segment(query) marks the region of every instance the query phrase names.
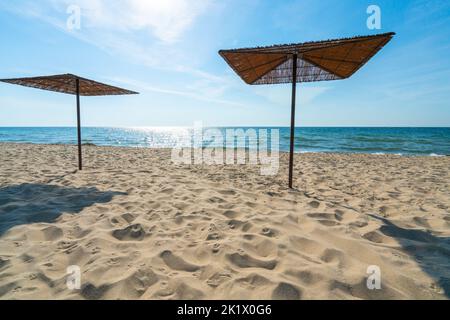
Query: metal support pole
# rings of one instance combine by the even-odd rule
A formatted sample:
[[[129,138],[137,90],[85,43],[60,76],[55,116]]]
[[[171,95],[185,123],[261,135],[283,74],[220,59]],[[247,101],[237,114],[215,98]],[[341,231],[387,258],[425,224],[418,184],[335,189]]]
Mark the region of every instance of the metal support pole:
[[[297,72],[297,54],[293,54],[292,61],[292,72],[293,76],[292,81],[292,89],[291,112],[291,116],[290,139],[290,144],[289,165],[289,188],[293,189],[293,171],[294,151],[295,129],[295,116],[296,94]]]
[[[81,129],[80,110],[80,96],[79,79],[76,79],[76,91],[77,111],[77,124],[78,144],[78,164],[79,170],[82,170],[82,154],[81,135]]]

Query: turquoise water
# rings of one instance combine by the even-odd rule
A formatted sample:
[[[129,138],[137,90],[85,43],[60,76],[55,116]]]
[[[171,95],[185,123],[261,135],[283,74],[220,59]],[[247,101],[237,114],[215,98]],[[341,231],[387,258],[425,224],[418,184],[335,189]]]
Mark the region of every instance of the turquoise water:
[[[333,152],[356,153],[385,153],[407,155],[450,155],[450,128],[373,128],[345,127],[339,128],[319,127],[296,128],[295,152]],[[102,146],[120,146],[169,148],[175,146],[186,134],[186,129],[176,127],[172,128],[116,128],[86,127],[82,129],[83,143],[90,143]],[[60,127],[35,127],[31,128],[17,127],[0,127],[0,142],[33,143],[60,144],[76,144],[76,128]],[[258,129],[266,129],[270,135],[271,130],[279,129],[279,150],[284,151],[289,151],[289,127],[253,127],[258,133]],[[237,129],[233,127],[222,127],[217,129],[224,133],[228,129]],[[214,146],[210,142],[206,141],[203,146]]]

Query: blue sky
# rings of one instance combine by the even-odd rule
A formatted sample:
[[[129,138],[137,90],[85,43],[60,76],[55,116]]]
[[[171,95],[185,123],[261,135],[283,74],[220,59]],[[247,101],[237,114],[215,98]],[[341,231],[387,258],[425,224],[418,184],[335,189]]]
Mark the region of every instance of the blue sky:
[[[327,39],[394,31],[398,34],[387,46],[356,74],[347,80],[300,84],[298,90],[297,126],[450,126],[450,2],[434,0],[396,1],[366,0],[282,1],[260,0],[164,0],[42,0],[38,1],[16,0],[0,0],[0,35],[2,42],[0,53],[0,78],[71,73],[139,91],[139,96],[97,97],[82,98],[82,120],[84,126],[191,126],[197,120],[208,126],[225,125],[245,126],[260,125],[288,126],[290,114],[290,85],[247,86],[216,53],[223,49]],[[76,124],[75,97],[0,83],[0,126],[72,126]],[[373,3],[381,8],[381,30],[368,30],[366,8]],[[67,29],[67,8],[74,4],[81,8],[81,29],[72,30]]]

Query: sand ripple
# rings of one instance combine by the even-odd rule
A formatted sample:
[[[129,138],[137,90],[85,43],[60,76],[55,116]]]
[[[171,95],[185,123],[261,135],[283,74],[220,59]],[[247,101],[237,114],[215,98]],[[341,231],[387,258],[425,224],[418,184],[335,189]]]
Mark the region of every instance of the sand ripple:
[[[240,165],[232,166],[173,165],[168,150],[85,147],[86,170],[76,173],[76,148],[69,146],[0,144],[0,299],[319,299],[444,299],[450,297],[450,157],[408,157],[374,155],[296,154],[296,190],[285,189],[287,156],[283,154],[279,176],[259,176],[259,168]],[[382,273],[382,290],[369,290],[366,285],[367,269],[371,265],[379,266]],[[68,290],[66,268],[71,265],[81,267],[81,290]]]

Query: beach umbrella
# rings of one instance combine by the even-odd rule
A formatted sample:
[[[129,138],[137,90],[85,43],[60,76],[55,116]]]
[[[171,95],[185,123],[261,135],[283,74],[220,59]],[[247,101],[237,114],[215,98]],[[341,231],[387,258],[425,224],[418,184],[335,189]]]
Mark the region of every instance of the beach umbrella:
[[[45,90],[69,94],[76,95],[77,117],[78,154],[78,166],[79,170],[82,170],[82,155],[81,130],[80,107],[80,96],[98,96],[115,95],[138,94],[137,92],[128,90],[105,84],[71,74],[62,74],[58,75],[33,77],[8,79],[0,79],[0,81],[8,83]]]
[[[296,84],[302,82],[309,82],[347,79],[357,71],[385,45],[392,39],[395,33],[390,33],[330,40],[281,45],[227,50],[220,50],[219,53],[233,70],[238,74],[245,83],[252,85],[292,83],[291,119],[290,128],[289,177],[289,188],[292,188],[293,180],[293,170],[295,127]]]

